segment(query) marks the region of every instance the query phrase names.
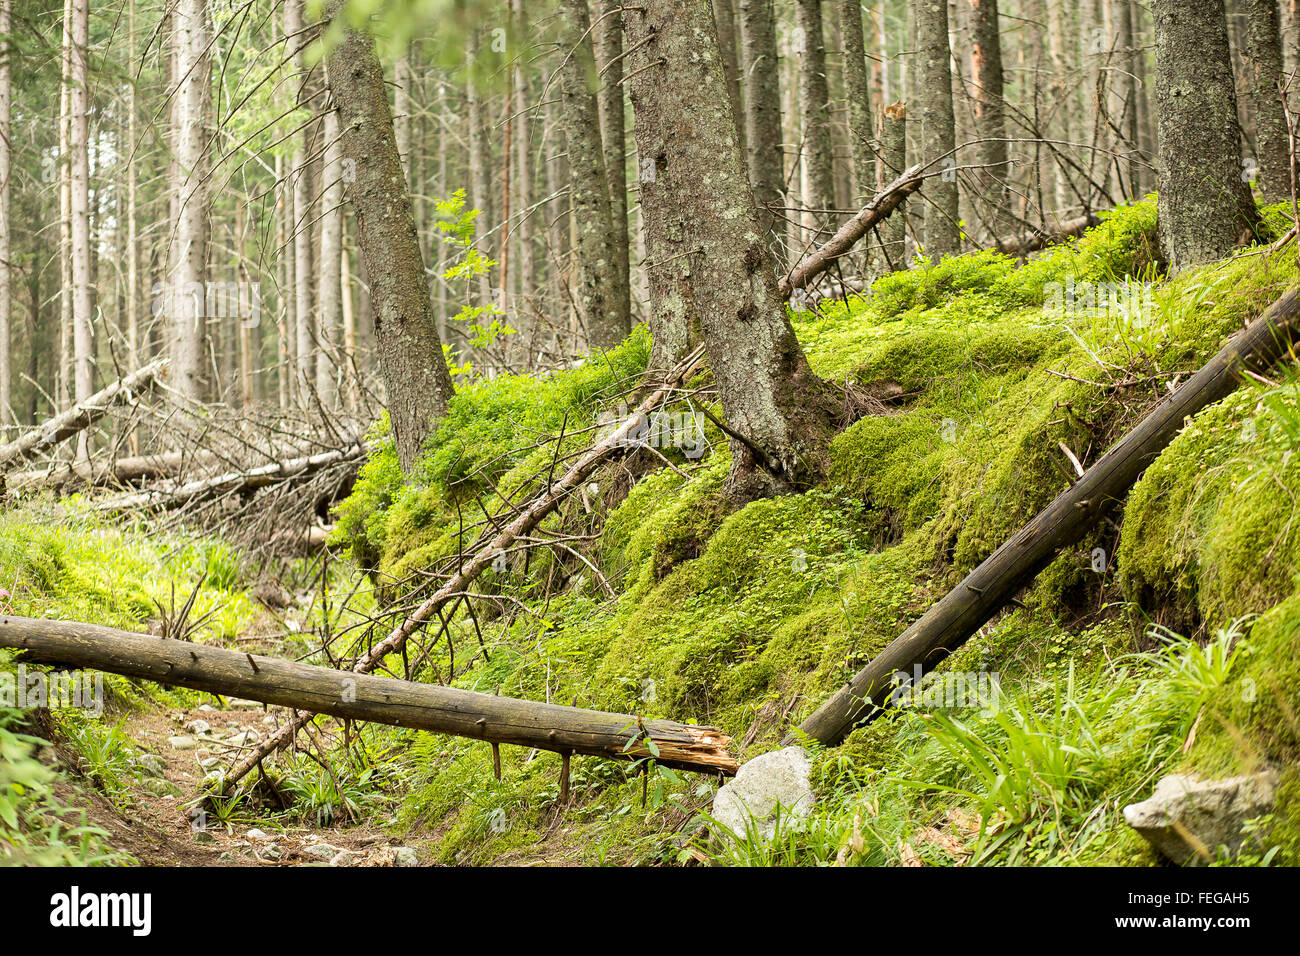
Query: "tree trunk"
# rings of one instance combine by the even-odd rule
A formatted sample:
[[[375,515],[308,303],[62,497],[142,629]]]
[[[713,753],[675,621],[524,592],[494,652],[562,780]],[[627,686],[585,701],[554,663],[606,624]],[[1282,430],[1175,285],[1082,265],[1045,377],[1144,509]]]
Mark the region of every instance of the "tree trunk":
[[[876,187],[876,162],[870,86],[868,81],[861,5],[859,0],[839,0],[838,5],[840,28],[842,39],[844,84],[848,108],[849,147],[852,155],[852,188],[853,206],[861,207],[873,194]]]
[[[1282,94],[1284,80],[1282,46],[1276,0],[1242,0],[1247,19],[1247,41],[1245,55],[1251,99],[1254,107],[1256,135],[1256,154],[1262,196],[1266,202],[1279,202],[1291,197],[1292,179],[1291,150]],[[1293,83],[1300,84],[1299,77]]]
[[[3,44],[0,54],[0,435],[4,434],[3,427],[15,421],[11,405],[12,397],[12,344],[11,313],[12,309],[10,227],[10,194],[11,146],[10,126],[11,106],[10,60],[11,51],[10,42],[12,0],[0,0],[0,40]]]
[[[918,45],[920,56],[921,130],[921,162],[944,170],[943,175],[929,179],[923,191],[927,199],[924,221],[924,252],[934,261],[960,252],[959,196],[955,170],[955,120],[953,104],[947,5],[946,0],[922,0],[916,10]]]
[[[781,252],[785,228],[780,207],[785,205],[785,182],[783,161],[779,75],[773,0],[739,0],[739,10],[745,134],[748,174],[766,240],[780,263],[785,259]]]
[[[1242,176],[1239,127],[1223,0],[1153,0],[1157,61],[1156,97],[1159,114],[1160,176],[1159,236],[1165,256],[1175,272],[1225,257],[1250,236],[1258,220],[1255,205]]]
[[[488,147],[484,126],[482,84],[483,69],[477,62],[480,52],[480,37],[477,29],[471,28],[469,37],[467,55],[469,76],[467,84],[468,161],[470,169],[470,204],[481,213],[476,221],[476,229],[481,235],[487,223],[492,222],[492,209]],[[479,305],[486,307],[492,303],[490,275],[485,271],[478,278]]]
[[[806,242],[819,243],[825,240],[826,227],[835,204],[830,111],[821,0],[797,0],[794,48],[799,57],[799,104],[802,117],[801,184],[802,201],[805,209],[803,222]]]
[[[1134,200],[1142,195],[1142,158],[1139,139],[1138,60],[1142,55],[1135,45],[1133,26],[1132,0],[1109,0],[1112,24],[1115,31],[1115,45],[1119,68],[1112,70],[1112,120],[1118,126],[1121,136],[1116,146],[1128,155],[1124,168],[1123,196]]]
[[[900,101],[885,107],[882,112],[881,127],[881,151],[879,169],[878,190],[883,191],[893,179],[902,174],[906,165],[906,105]],[[881,233],[881,253],[887,271],[897,271],[906,267],[906,218],[905,205],[885,221]]]
[[[982,224],[990,235],[999,236],[1010,223],[1006,214],[1010,199],[1007,183],[1009,163],[1004,94],[1003,67],[997,0],[968,0],[970,31],[970,81],[973,91],[974,134],[979,143],[975,152],[980,168],[975,177],[979,185]]]
[[[1300,319],[1300,290],[1293,289],[1270,307],[1267,312],[1229,342],[1204,368],[1162,401],[1073,485],[967,576],[798,727],[800,732],[829,746],[840,743],[859,721],[873,719],[898,686],[897,677],[910,678],[916,667],[928,672],[962,644],[1050,563],[1062,549],[1073,545],[1121,500],[1146,467],[1182,429],[1186,419],[1234,390],[1242,367],[1263,370],[1287,353]]]
[[[638,150],[642,164],[654,168],[653,178],[642,177],[641,196],[650,265],[652,309],[673,324],[698,319],[732,437],[731,493],[739,499],[807,485],[824,473],[834,414],[829,387],[813,374],[796,339],[778,292],[774,265],[747,180],[733,115],[728,102],[708,0],[652,0],[642,9],[627,8],[628,68]]]
[[[455,688],[353,673],[179,640],[170,640],[85,623],[26,618],[0,615],[0,646],[23,651],[36,662],[91,669],[355,720],[376,722],[568,754],[578,753],[619,760],[655,759],[661,765],[692,771],[733,775],[739,766],[726,749],[731,739],[711,727],[534,702]]]
[[[342,130],[343,158],[355,176],[347,186],[358,226],[358,241],[365,263],[373,311],[377,351],[399,463],[405,471],[413,467],[430,432],[444,414],[454,390],[432,312],[429,290],[405,177],[397,147],[382,69],[369,36],[349,30],[329,54],[326,67]]]
[[[324,188],[322,193],[319,290],[319,341],[316,353],[315,380],[316,392],[325,410],[333,410],[338,402],[338,382],[342,364],[339,355],[340,335],[342,324],[341,265],[343,211],[343,178],[342,149],[337,111],[327,108],[323,119],[324,157],[322,172]]]
[[[290,176],[292,180],[292,232],[294,263],[295,326],[294,330],[296,366],[295,373],[295,392],[301,405],[310,406],[315,374],[316,342],[316,305],[313,289],[316,279],[312,237],[315,217],[315,192],[311,163],[314,123],[308,121],[296,135]],[[311,72],[306,61],[307,36],[304,15],[304,0],[285,0],[284,11],[286,38],[293,51],[294,72],[289,87],[296,94],[296,105],[301,109],[312,110],[310,90]]]
[[[736,0],[712,0],[714,19],[725,71],[728,98],[734,114],[743,152],[746,142],[744,123],[741,118],[744,114],[740,75],[742,71],[738,35]]]
[[[591,349],[608,350],[620,344],[630,331],[630,315],[621,308],[617,245],[601,136],[596,91],[598,87],[586,0],[561,0],[559,22],[563,60],[560,83],[570,171],[570,192],[576,232],[573,296]]]
[[[630,256],[628,222],[628,196],[626,166],[625,104],[622,61],[622,0],[601,0],[599,7],[601,19],[595,30],[597,61],[604,72],[600,79],[599,109],[605,168],[608,182],[618,285],[617,289],[616,310],[631,316]]]
[[[205,120],[209,95],[210,63],[208,53],[210,33],[205,0],[178,0],[171,17],[174,36],[176,89],[173,98],[173,175],[173,226],[170,241],[170,276],[167,312],[171,319],[172,387],[193,400],[203,397],[204,345],[207,266],[208,165]]]

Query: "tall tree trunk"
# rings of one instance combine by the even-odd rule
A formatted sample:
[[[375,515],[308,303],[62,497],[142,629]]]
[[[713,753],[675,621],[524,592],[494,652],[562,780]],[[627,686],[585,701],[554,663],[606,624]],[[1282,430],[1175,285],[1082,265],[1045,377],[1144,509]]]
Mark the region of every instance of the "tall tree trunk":
[[[71,34],[71,62],[69,96],[70,133],[69,138],[72,301],[73,305],[74,400],[80,404],[94,392],[94,367],[93,363],[91,249],[89,190],[90,173],[88,84],[89,0],[73,0],[70,9],[72,19],[64,26]],[[84,431],[78,436],[77,459],[84,462],[89,456],[89,434]]]
[[[599,9],[601,18],[595,29],[596,57],[603,71],[599,97],[600,124],[605,166],[609,189],[612,226],[618,285],[616,307],[619,312],[631,315],[630,255],[628,221],[628,196],[626,166],[625,104],[622,62],[622,0],[600,0]]]
[[[432,312],[429,289],[409,195],[397,147],[383,72],[370,37],[348,29],[341,42],[328,53],[327,68],[331,91],[338,108],[344,160],[350,160],[355,180],[347,185],[356,218],[374,312],[374,330],[395,445],[401,467],[408,471],[418,458],[427,436],[444,414],[454,390]]]
[[[828,84],[821,0],[797,0],[796,13],[795,51],[799,56],[799,104],[802,117],[801,184],[802,201],[806,211],[804,217],[805,241],[816,244],[828,237],[829,211],[835,208],[835,200]]]
[[[1069,53],[1072,24],[1069,0],[1048,0],[1048,35],[1051,78],[1050,105],[1057,121],[1052,130],[1064,143],[1074,142],[1075,133],[1074,118],[1070,100],[1073,60]],[[1059,160],[1056,164],[1055,187],[1055,213],[1057,218],[1064,218],[1075,198],[1070,186],[1070,171]]]
[[[805,485],[824,473],[834,413],[828,386],[813,374],[798,343],[778,294],[774,264],[748,183],[734,118],[726,97],[726,87],[708,0],[649,0],[642,8],[626,7],[630,86],[639,156],[657,172],[640,186],[650,265],[652,308],[677,320],[697,317],[733,440],[729,491],[739,499]]]
[[[337,110],[327,107],[323,120],[324,160],[322,167],[323,190],[322,194],[319,291],[319,345],[316,356],[315,381],[316,391],[325,409],[333,409],[338,403],[338,378],[343,366],[339,356],[340,332],[342,324],[341,268],[343,181],[342,147]]]
[[[64,0],[64,12],[61,45],[61,67],[59,140],[57,162],[60,231],[59,252],[60,279],[59,292],[59,304],[60,312],[55,401],[60,408],[67,408],[72,402],[73,334],[73,307],[71,255],[71,196],[69,150],[71,132],[70,93],[72,65],[71,34],[66,28],[72,17],[72,0]]]
[[[745,125],[741,119],[743,115],[743,103],[740,75],[742,71],[740,56],[736,4],[737,0],[712,0],[715,23],[726,76],[728,99],[735,115],[742,148],[744,151],[746,143]]]
[[[1250,94],[1254,106],[1256,134],[1256,152],[1262,196],[1268,202],[1279,202],[1291,196],[1292,166],[1289,136],[1282,96],[1283,61],[1278,9],[1275,0],[1241,0],[1247,18],[1247,41],[1245,54]]]
[[[208,53],[210,31],[205,0],[178,0],[172,15],[175,54],[174,69],[176,88],[173,98],[174,161],[173,224],[170,248],[170,299],[168,312],[171,317],[172,384],[179,392],[193,399],[202,398],[204,361],[204,321],[206,317],[208,166],[205,120],[209,96],[210,63]]]
[[[480,51],[480,37],[477,29],[471,29],[468,42],[467,58],[469,74],[467,84],[468,161],[470,169],[470,204],[481,213],[476,220],[476,227],[481,233],[483,225],[492,221],[492,208],[488,149],[483,114],[483,69],[478,62]],[[490,276],[486,271],[478,277],[479,306],[488,306],[492,301]]]
[[[879,190],[883,190],[906,170],[906,105],[900,101],[885,107],[882,112],[881,129],[881,152],[877,185]],[[895,271],[906,268],[906,218],[904,206],[887,219],[881,228],[882,256],[886,270]]]
[[[960,249],[959,200],[955,169],[955,121],[952,90],[947,0],[923,0],[916,10],[920,62],[921,122],[921,163],[932,163],[943,173],[928,180],[922,191],[928,200],[924,218],[924,252],[935,261],[946,255],[956,255]]]
[[[976,152],[980,169],[976,177],[979,184],[982,220],[991,237],[1001,236],[1011,222],[1005,214],[1010,200],[1007,182],[1009,164],[1004,93],[1003,66],[997,0],[967,0],[970,26],[970,80],[973,92],[974,134],[979,143]]]
[[[296,134],[291,174],[292,180],[295,317],[296,325],[294,330],[296,363],[295,391],[301,404],[309,404],[315,374],[316,342],[316,303],[313,289],[315,276],[312,235],[315,218],[315,188],[313,183],[311,157],[313,149],[315,123],[309,122]],[[299,109],[312,110],[311,71],[306,61],[307,38],[305,33],[304,0],[284,0],[285,34],[294,53],[294,73],[291,84]]]
[[[516,324],[521,325],[536,283],[533,243],[534,220],[531,208],[533,201],[533,173],[532,152],[534,145],[532,117],[533,111],[528,70],[532,47],[522,41],[527,35],[527,18],[524,0],[512,0],[512,11],[520,41],[518,50],[514,51],[513,85],[515,102],[514,113],[514,171],[512,177],[517,224],[513,231],[517,251],[515,269],[516,282],[519,293]]]
[[[1112,108],[1111,119],[1118,126],[1121,136],[1116,145],[1127,155],[1127,161],[1122,167],[1124,171],[1123,194],[1130,199],[1141,195],[1142,171],[1142,160],[1139,137],[1138,66],[1137,62],[1141,54],[1134,41],[1132,0],[1109,0],[1110,18],[1115,34],[1115,49],[1117,68],[1111,71]]]
[[[861,0],[839,0],[838,7],[843,56],[843,72],[848,111],[849,146],[852,157],[852,205],[856,210],[872,198],[876,175],[876,159],[873,147],[874,135],[870,87],[867,74]]]
[[[783,161],[779,75],[773,0],[739,0],[741,47],[745,136],[749,179],[759,211],[760,220],[772,250],[780,250],[785,232],[781,209],[785,204],[785,182]]]
[[[1157,59],[1156,97],[1159,114],[1160,172],[1159,234],[1165,256],[1175,272],[1226,256],[1249,237],[1257,221],[1256,208],[1242,176],[1239,127],[1223,0],[1153,0]]]
[[[561,50],[565,57],[560,80],[570,171],[570,191],[576,228],[574,297],[591,349],[606,350],[620,344],[630,331],[630,315],[620,309],[616,243],[600,129],[594,56],[590,37],[591,25],[585,0],[560,0]]]
[[[11,323],[12,293],[11,289],[10,206],[11,137],[10,132],[11,98],[10,42],[12,0],[0,0],[0,69],[0,436],[4,425],[14,424],[15,418],[12,409],[12,334]]]

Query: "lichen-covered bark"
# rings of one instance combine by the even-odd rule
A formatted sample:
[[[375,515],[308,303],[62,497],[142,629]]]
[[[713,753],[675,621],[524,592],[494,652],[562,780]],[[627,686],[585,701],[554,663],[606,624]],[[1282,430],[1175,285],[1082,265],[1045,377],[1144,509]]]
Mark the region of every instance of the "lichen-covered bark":
[[[780,246],[786,228],[775,211],[785,204],[785,183],[783,166],[779,77],[773,0],[739,0],[745,136],[749,177],[759,212],[760,221],[774,250]]]
[[[733,440],[730,490],[739,500],[803,485],[823,474],[834,415],[829,387],[812,373],[778,296],[775,268],[745,173],[735,122],[725,93],[725,81],[708,0],[651,0],[642,8],[626,8],[628,71],[639,155],[655,172],[642,178],[640,194],[648,248],[653,311],[664,321],[698,320],[728,425],[746,441]]]
[[[955,129],[948,24],[947,0],[924,0],[916,8],[920,77],[921,109],[921,152],[918,162],[937,164],[934,168],[955,164]],[[924,221],[924,252],[934,260],[960,252],[960,236],[958,190],[955,173],[950,172],[929,179],[922,191],[927,200]]]
[[[1246,60],[1250,92],[1255,111],[1256,147],[1261,192],[1266,201],[1277,202],[1290,197],[1292,187],[1290,144],[1282,97],[1283,57],[1277,4],[1272,0],[1242,0],[1247,19],[1247,37]]]
[[[598,87],[586,0],[561,0],[558,13],[561,50],[564,60],[560,70],[560,91],[568,149],[571,200],[575,226],[574,273],[570,280],[572,295],[592,350],[606,350],[616,346],[630,333],[630,316],[621,308],[618,258],[601,134],[596,91]]]
[[[347,188],[358,226],[358,241],[368,274],[379,365],[384,382],[396,450],[403,470],[411,468],[435,422],[444,415],[453,387],[437,331],[402,162],[398,150],[383,74],[371,37],[349,30],[327,58],[330,87],[338,109],[344,159],[353,176]]]
[[[799,54],[798,86],[800,111],[803,119],[802,131],[801,172],[803,205],[809,210],[804,217],[804,226],[808,231],[807,240],[816,243],[828,238],[827,227],[831,219],[825,211],[835,209],[835,200],[829,103],[830,98],[827,78],[821,0],[798,0],[796,11],[796,37],[803,50]]]
[[[843,69],[845,92],[848,109],[848,127],[852,152],[853,206],[860,207],[872,198],[876,169],[870,87],[867,74],[861,0],[839,0],[838,9],[843,52]]]
[[[1174,272],[1224,257],[1250,236],[1257,220],[1255,207],[1242,174],[1240,135],[1223,0],[1155,0],[1152,4],[1157,52],[1156,94],[1160,143],[1160,177],[1159,232],[1163,252]]]

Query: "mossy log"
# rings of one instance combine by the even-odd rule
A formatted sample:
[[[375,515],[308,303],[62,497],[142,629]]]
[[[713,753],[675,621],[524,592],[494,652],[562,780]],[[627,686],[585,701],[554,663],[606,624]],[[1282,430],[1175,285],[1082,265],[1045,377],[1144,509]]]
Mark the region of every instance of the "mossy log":
[[[132,401],[141,393],[153,387],[166,373],[169,361],[162,358],[115,382],[81,402],[21,435],[13,441],[0,447],[0,473],[11,463],[30,460],[82,431],[104,416],[114,406]]]
[[[0,646],[21,650],[34,662],[93,669],[318,713],[557,752],[629,760],[653,757],[661,764],[679,769],[733,775],[738,762],[726,750],[730,738],[713,728],[491,695],[455,688],[366,675],[84,623],[0,616]]]
[[[1232,337],[1218,354],[1181,386],[1164,398],[1075,483],[986,559],[801,724],[786,740],[795,743],[800,733],[830,746],[839,743],[857,724],[878,716],[900,677],[911,676],[918,665],[924,673],[937,665],[988,621],[1064,549],[1078,542],[1098,520],[1121,501],[1140,475],[1177,434],[1191,416],[1232,392],[1244,370],[1263,371],[1290,352],[1300,319],[1300,287],[1282,296],[1259,318]]]

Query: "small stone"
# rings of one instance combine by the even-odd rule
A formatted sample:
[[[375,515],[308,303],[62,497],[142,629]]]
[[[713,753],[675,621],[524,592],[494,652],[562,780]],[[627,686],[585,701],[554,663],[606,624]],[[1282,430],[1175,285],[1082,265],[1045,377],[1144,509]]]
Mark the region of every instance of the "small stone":
[[[200,767],[206,771],[216,768],[220,763],[219,758],[213,757],[208,757],[199,760]]]
[[[216,842],[215,836],[206,830],[199,830],[193,832],[192,838],[195,843],[202,844],[211,844]]]
[[[270,842],[277,838],[259,829],[255,828],[246,832],[246,839],[257,842]]]
[[[200,719],[196,719],[185,724],[185,730],[195,735],[202,735],[206,734],[211,730],[211,726],[207,721]]]
[[[198,708],[198,712],[209,713],[215,712],[216,708],[209,704],[205,703]]]
[[[1180,864],[1194,862],[1197,858],[1213,860],[1222,846],[1235,855],[1244,841],[1243,825],[1248,821],[1266,814],[1273,805],[1279,780],[1277,772],[1270,770],[1246,776],[1207,781],[1180,774],[1168,775],[1160,780],[1149,799],[1123,807],[1125,822],[1137,831],[1160,853]]]
[[[184,751],[196,749],[197,744],[193,737],[186,735],[169,736],[168,742],[170,747],[175,750]]]
[[[154,754],[145,753],[138,760],[138,765],[142,772],[152,777],[164,777],[166,769],[166,763],[162,758]]]
[[[304,847],[302,852],[308,855],[324,860],[331,861],[344,851],[343,850],[328,843],[320,842]]]
[[[238,711],[248,711],[259,710],[263,706],[260,702],[232,697],[227,699],[227,705],[229,710]]]
[[[418,856],[415,850],[410,847],[401,846],[394,848],[395,852],[395,865],[399,867],[413,867],[418,866]]]
[[[282,858],[283,852],[279,846],[275,844],[269,844],[258,849],[258,855],[263,859],[276,861]]]
[[[332,866],[343,867],[354,866],[364,860],[365,854],[356,851],[347,849],[341,851],[329,861]]]
[[[735,778],[720,789],[714,799],[712,817],[738,837],[745,838],[748,829],[756,829],[765,841],[775,835],[777,824],[777,809],[779,805],[782,826],[788,825],[790,817],[806,817],[814,802],[810,779],[811,763],[807,753],[801,746],[791,746],[755,758],[742,765]]]
[[[260,738],[256,731],[250,729],[234,734],[227,738],[227,743],[236,747],[245,747],[257,742]]]

